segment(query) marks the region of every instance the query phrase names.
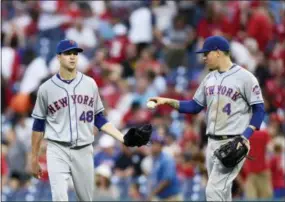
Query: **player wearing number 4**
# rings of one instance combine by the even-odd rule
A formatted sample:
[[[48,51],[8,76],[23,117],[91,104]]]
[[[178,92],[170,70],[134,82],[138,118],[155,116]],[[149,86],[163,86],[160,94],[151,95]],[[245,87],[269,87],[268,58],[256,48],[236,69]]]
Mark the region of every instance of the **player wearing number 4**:
[[[230,49],[228,41],[224,38],[220,36],[211,36],[204,41],[203,48],[195,53],[202,53],[205,64],[211,71],[204,79],[195,93],[193,100],[187,101],[180,101],[172,99],[159,97],[150,98],[149,101],[154,101],[158,105],[167,104],[178,110],[181,113],[188,113],[195,114],[207,107],[207,114],[206,118],[207,126],[206,134],[208,137],[208,144],[206,154],[206,164],[209,178],[206,189],[206,197],[207,201],[232,201],[232,196],[231,189],[233,180],[235,179],[239,172],[249,151],[250,147],[248,140],[255,130],[258,130],[264,117],[264,106],[261,91],[257,79],[248,71],[237,64],[233,64],[230,58]]]
[[[57,47],[57,57],[60,63],[60,72],[53,76],[39,87],[35,106],[32,115],[35,119],[33,126],[32,143],[32,173],[34,177],[40,178],[41,174],[41,169],[38,162],[38,154],[43,134],[48,141],[47,150],[47,166],[51,188],[53,201],[68,201],[67,191],[69,178],[72,178],[76,193],[79,201],[92,201],[93,191],[94,185],[93,148],[92,144],[94,140],[94,125],[102,131],[112,136],[127,146],[141,146],[148,143],[152,129],[150,125],[145,125],[139,128],[132,128],[124,135],[119,131],[110,123],[106,119],[103,114],[104,108],[101,101],[96,83],[93,79],[81,73],[76,70],[78,56],[78,52],[84,51],[78,47],[77,43],[71,40],[61,40]]]

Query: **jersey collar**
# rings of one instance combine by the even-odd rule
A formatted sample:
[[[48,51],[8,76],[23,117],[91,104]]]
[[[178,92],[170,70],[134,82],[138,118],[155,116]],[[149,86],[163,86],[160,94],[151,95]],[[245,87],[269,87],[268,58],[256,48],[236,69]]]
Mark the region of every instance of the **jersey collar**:
[[[52,79],[56,84],[65,88],[73,87],[77,85],[81,80],[83,76],[83,74],[81,72],[77,71],[76,77],[70,82],[65,82],[67,81],[62,80],[58,74],[55,74],[52,78]]]
[[[222,72],[216,71],[216,74],[221,77],[222,75],[222,77],[232,73],[233,72],[238,70],[239,68],[240,70],[240,66],[236,64],[233,64],[229,70],[224,72]]]

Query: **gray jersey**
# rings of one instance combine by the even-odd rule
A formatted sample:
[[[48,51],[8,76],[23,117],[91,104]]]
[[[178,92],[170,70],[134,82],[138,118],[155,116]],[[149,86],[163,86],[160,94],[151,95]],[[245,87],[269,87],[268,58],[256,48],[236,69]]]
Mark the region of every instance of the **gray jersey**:
[[[252,116],[251,105],[261,103],[263,103],[263,100],[260,87],[258,82],[254,75],[245,69],[235,64],[228,72],[220,73],[216,70],[209,73],[204,79],[197,90],[194,96],[195,101],[202,106],[207,107],[207,113],[206,117],[207,121],[207,134],[224,135],[231,135],[242,134],[248,125]]]
[[[72,143],[72,145],[77,146],[85,145],[94,142],[94,116],[98,113],[104,110],[104,108],[99,94],[97,85],[93,79],[79,72],[78,71],[76,77],[69,85],[61,80],[55,75],[44,83],[39,87],[37,99],[32,115],[35,119],[46,119],[45,138],[53,140]]]

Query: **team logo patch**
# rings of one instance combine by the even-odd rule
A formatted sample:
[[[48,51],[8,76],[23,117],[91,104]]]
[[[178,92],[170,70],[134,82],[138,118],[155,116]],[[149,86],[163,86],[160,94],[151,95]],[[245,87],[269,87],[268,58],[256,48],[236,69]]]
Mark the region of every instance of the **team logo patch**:
[[[252,92],[256,94],[257,95],[261,94],[260,93],[260,89],[258,85],[255,85],[252,90]]]
[[[71,40],[69,40],[70,44],[73,45],[75,44],[75,41]]]

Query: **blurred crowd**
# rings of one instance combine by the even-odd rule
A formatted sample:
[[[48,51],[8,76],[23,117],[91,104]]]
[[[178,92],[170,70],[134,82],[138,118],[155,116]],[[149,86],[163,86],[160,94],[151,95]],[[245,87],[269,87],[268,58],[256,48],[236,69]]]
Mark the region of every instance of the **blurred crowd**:
[[[259,80],[264,98],[266,115],[260,131],[256,131],[250,140],[252,160],[247,160],[241,172],[233,184],[233,198],[242,200],[275,199],[284,200],[285,194],[285,43],[285,3],[281,1],[232,1],[178,0],[174,1],[156,0],[126,1],[41,1],[1,1],[1,71],[1,173],[2,181],[1,192],[3,201],[20,200],[32,201],[51,200],[51,195],[46,164],[46,141],[42,144],[40,160],[44,174],[40,180],[30,177],[30,162],[32,124],[31,111],[35,102],[38,86],[58,71],[59,67],[55,52],[57,41],[67,38],[76,41],[85,51],[79,55],[78,70],[90,76],[97,82],[104,105],[107,119],[122,131],[146,123],[151,123],[154,127],[154,140],[152,144],[138,148],[126,148],[109,136],[96,130],[94,146],[94,173],[95,183],[94,200],[152,200],[151,191],[158,184],[161,173],[172,176],[173,184],[165,194],[172,193],[179,194],[185,200],[205,200],[205,188],[207,181],[207,173],[205,167],[205,148],[207,144],[205,133],[205,110],[197,115],[189,115],[181,114],[167,106],[161,106],[153,110],[147,109],[145,104],[148,97],[159,96],[182,100],[191,99],[201,80],[207,73],[200,56],[195,55],[194,51],[201,47],[205,38],[211,35],[223,35],[230,41],[232,60],[252,72]],[[76,200],[72,182],[70,181],[70,200]],[[155,158],[156,154],[161,154],[162,158]]]

